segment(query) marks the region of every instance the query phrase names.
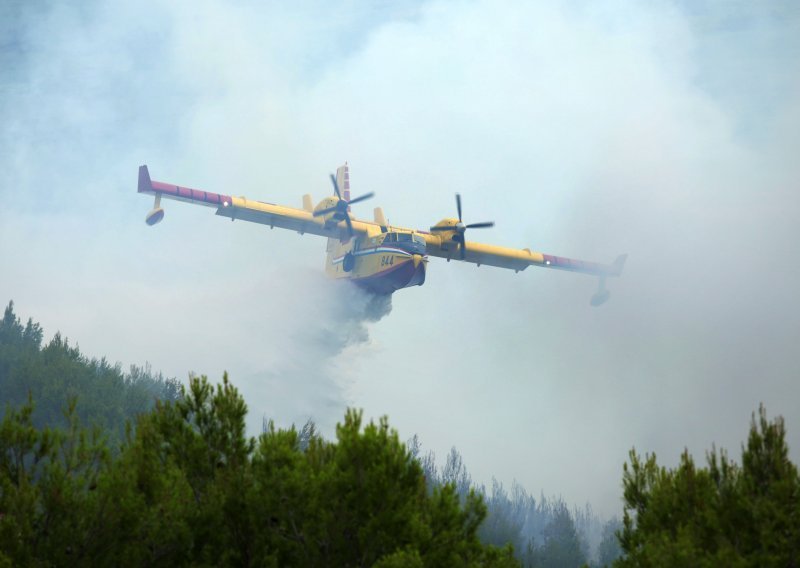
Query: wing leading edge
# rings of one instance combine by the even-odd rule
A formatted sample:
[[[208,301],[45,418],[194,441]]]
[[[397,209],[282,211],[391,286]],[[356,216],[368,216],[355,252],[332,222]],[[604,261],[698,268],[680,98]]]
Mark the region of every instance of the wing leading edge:
[[[214,193],[151,180],[147,166],[143,165],[139,169],[138,192],[153,195],[158,199],[161,197],[215,208],[217,215],[227,217],[233,220],[241,220],[296,231],[302,234],[307,233],[326,237],[341,238],[348,233],[344,221],[337,224],[326,223],[323,217],[314,217],[311,211],[272,204],[240,197]],[[353,219],[353,230],[357,233],[367,233],[366,224]]]
[[[525,249],[517,249],[467,241],[464,261],[473,263],[479,266],[486,265],[521,271],[532,265],[547,268],[564,270],[598,276],[619,276],[622,271],[627,255],[620,255],[613,264],[608,265],[546,254]],[[460,260],[457,242],[448,243],[440,235],[424,232],[420,232],[426,240],[427,253],[432,256]]]

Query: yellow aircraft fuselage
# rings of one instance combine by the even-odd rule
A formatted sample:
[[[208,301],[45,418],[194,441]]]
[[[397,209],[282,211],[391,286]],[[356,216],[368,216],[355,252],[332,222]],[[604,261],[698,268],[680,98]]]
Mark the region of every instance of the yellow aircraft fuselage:
[[[350,280],[361,287],[378,294],[390,294],[400,289],[424,284],[427,264],[426,238],[414,230],[389,227],[379,207],[375,211],[375,221],[371,223],[354,220],[349,212],[349,207],[337,209],[340,201],[338,197],[330,196],[325,198],[313,209],[312,214],[319,216],[325,225],[331,228],[337,227],[347,215],[358,224],[360,231],[327,238],[326,274],[331,278]],[[349,173],[346,165],[337,170],[335,185],[343,188],[346,202],[350,199]],[[310,207],[310,198],[304,199],[306,208]]]
[[[345,242],[332,238],[328,238],[326,272],[331,277],[337,279],[346,278],[366,289],[379,294],[390,294],[402,288],[424,284],[428,259],[425,250],[425,239],[420,235],[408,232],[395,231],[387,227],[381,227],[381,232],[354,237]]]

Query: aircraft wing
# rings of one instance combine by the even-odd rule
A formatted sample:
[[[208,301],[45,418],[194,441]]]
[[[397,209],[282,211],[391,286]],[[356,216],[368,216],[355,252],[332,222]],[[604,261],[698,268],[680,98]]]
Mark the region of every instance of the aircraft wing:
[[[517,249],[467,241],[464,261],[474,263],[479,266],[483,264],[518,271],[523,270],[532,265],[542,267],[576,272],[599,276],[619,276],[622,271],[627,255],[620,255],[613,264],[608,265],[556,256],[524,249]],[[443,239],[440,235],[422,231],[418,231],[426,240],[427,255],[450,259],[461,260],[458,243]]]
[[[216,214],[236,220],[242,220],[296,231],[302,234],[308,233],[321,236],[339,238],[347,238],[347,228],[344,222],[334,223],[326,223],[322,217],[314,217],[311,211],[278,205],[250,199],[215,193],[185,187],[163,182],[151,180],[147,166],[143,165],[139,167],[138,192],[209,207],[216,209]],[[352,219],[354,233],[366,233],[365,223]]]

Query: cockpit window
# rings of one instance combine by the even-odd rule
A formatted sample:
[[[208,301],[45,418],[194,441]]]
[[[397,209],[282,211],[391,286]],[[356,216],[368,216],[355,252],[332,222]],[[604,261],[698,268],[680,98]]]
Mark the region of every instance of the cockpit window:
[[[425,245],[424,237],[420,235],[409,233],[401,233],[393,232],[385,234],[383,242],[386,243],[415,243]]]
[[[412,235],[408,233],[388,233],[385,238],[385,242],[412,242]]]

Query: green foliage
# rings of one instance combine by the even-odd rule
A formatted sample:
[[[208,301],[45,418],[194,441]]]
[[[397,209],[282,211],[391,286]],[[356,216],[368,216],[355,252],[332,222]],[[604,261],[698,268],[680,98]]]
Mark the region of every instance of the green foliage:
[[[123,373],[118,365],[113,367],[104,359],[88,359],[58,333],[46,345],[42,346],[43,333],[40,325],[30,320],[23,326],[13,310],[13,301],[6,308],[0,326],[0,413],[4,412],[6,404],[16,407],[24,406],[30,394],[36,402],[36,408],[31,417],[33,425],[40,427],[70,426],[64,419],[63,410],[71,399],[79,400],[75,412],[82,423],[98,425],[113,441],[120,441],[124,438],[126,422],[139,414],[150,410],[157,399],[175,400],[179,393],[179,383],[173,379],[165,379],[160,375],[154,375],[149,369],[132,366],[129,373]]]
[[[539,568],[576,568],[585,564],[586,559],[582,549],[580,540],[570,513],[563,501],[556,508],[554,517],[544,530],[544,541],[541,546],[533,548],[529,555],[529,566]]]
[[[602,539],[598,547],[598,566],[602,567],[611,566],[622,554],[622,550],[617,533],[622,530],[622,523],[615,517],[608,521],[603,527]]]
[[[482,542],[499,546],[511,544],[518,560],[526,567],[545,566],[578,566],[584,564],[589,553],[589,544],[586,539],[586,534],[599,520],[588,506],[583,510],[576,509],[571,513],[562,498],[549,499],[543,496],[537,500],[530,495],[516,482],[512,485],[510,495],[497,480],[493,480],[491,493],[485,496],[488,511],[487,520],[480,526],[479,533]],[[579,528],[578,522],[583,524],[584,534]]]
[[[480,495],[470,492],[462,504],[452,483],[428,493],[422,469],[384,419],[363,426],[362,413],[350,410],[337,428],[335,443],[326,441],[309,429],[303,441],[295,430],[278,430],[271,424],[258,440],[245,436],[246,404],[226,376],[214,389],[204,377],[194,377],[175,401],[159,402],[151,412],[140,415],[118,454],[111,456],[102,440],[79,429],[74,404],[69,407],[66,433],[37,428],[32,423],[33,404],[7,411],[0,428],[0,564],[27,565],[43,564],[203,566],[517,566],[511,549],[482,546],[476,533],[487,512]]]
[[[33,406],[30,401],[18,410],[10,410],[0,425],[0,549],[2,556],[16,565],[30,565],[43,558],[56,565],[68,565],[84,560],[95,544],[94,537],[97,527],[98,500],[97,485],[102,472],[110,463],[109,453],[96,431],[91,435],[79,428],[73,400],[64,416],[69,426],[66,431],[40,430],[34,427],[31,420]]]
[[[419,438],[415,436],[408,441],[409,454],[420,464],[430,493],[448,484],[454,488],[462,504],[466,503],[471,491],[480,496],[486,508],[485,519],[478,528],[479,539],[484,544],[494,546],[496,550],[512,550],[516,559],[525,566],[554,566],[583,564],[589,553],[588,533],[596,528],[598,540],[602,525],[589,506],[582,510],[576,509],[571,513],[561,498],[549,499],[543,496],[538,500],[529,495],[522,486],[514,481],[509,492],[494,478],[490,493],[483,486],[475,487],[460,454],[455,448],[451,448],[441,472],[437,471],[434,452],[422,453]]]
[[[417,550],[401,550],[383,557],[378,562],[373,565],[373,568],[423,568],[425,565]]]
[[[493,478],[492,491],[485,498],[488,511],[487,519],[481,526],[479,533],[482,542],[499,546],[511,543],[519,556],[529,547],[532,538],[524,534],[523,529],[525,524],[533,524],[528,522],[536,513],[536,504],[524,491],[520,491],[517,485],[514,486],[515,493],[513,502],[503,487],[497,480]]]
[[[270,520],[261,525],[261,532],[267,535],[269,547],[276,551],[279,565],[384,566],[416,565],[423,566],[515,565],[510,550],[500,551],[480,545],[476,532],[486,513],[482,501],[473,492],[462,508],[452,484],[428,494],[422,469],[383,417],[378,424],[370,423],[362,428],[362,414],[351,409],[337,428],[337,443],[330,443],[314,435],[302,449],[301,440],[294,430],[277,430],[271,425],[259,440],[253,461],[255,487],[251,502],[258,510],[257,518]]]
[[[757,419],[753,417],[747,446],[743,448],[741,466],[728,459],[724,450],[718,454],[715,448],[707,455],[708,467],[699,469],[685,450],[676,470],[668,470],[657,465],[655,455],[646,455],[643,460],[632,449],[629,466],[624,467],[624,526],[620,538],[625,557],[617,562],[617,566],[666,565],[718,566],[797,566],[800,562],[800,480],[796,466],[789,460],[782,417],[769,422],[762,405]]]

